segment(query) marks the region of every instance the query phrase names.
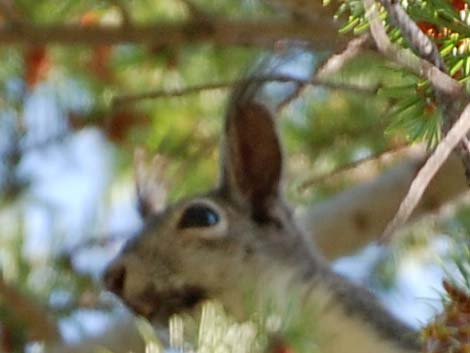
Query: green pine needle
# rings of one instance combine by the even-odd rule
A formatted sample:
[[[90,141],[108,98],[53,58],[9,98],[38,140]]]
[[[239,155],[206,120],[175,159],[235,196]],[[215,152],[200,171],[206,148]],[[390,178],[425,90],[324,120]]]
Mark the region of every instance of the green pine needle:
[[[428,36],[435,42],[446,65],[449,69],[449,74],[464,84],[470,77],[470,27],[467,22],[470,17],[469,3],[465,10],[458,10],[462,5],[450,0],[416,0],[403,2],[403,6],[409,15]],[[408,84],[387,86],[385,81],[384,87],[378,92],[382,96],[393,100],[394,107],[391,114],[394,119],[388,129],[390,131],[401,128],[412,142],[423,140],[430,146],[434,146],[439,142],[441,135],[441,114],[435,105],[433,92],[428,82],[414,76],[415,84]],[[348,33],[361,34],[369,28],[362,1],[354,0],[343,0],[336,17],[347,17],[346,24],[340,29],[340,33]],[[406,41],[401,34],[399,29],[392,25],[383,7],[379,6],[379,15],[384,24],[391,41],[400,46],[408,48]]]

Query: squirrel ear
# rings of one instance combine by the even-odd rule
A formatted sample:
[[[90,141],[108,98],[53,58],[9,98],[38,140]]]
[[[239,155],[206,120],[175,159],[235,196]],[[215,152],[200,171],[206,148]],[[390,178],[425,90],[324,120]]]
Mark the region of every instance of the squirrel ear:
[[[271,201],[278,197],[280,181],[282,172],[282,154],[278,136],[272,114],[267,107],[251,99],[247,101],[234,103],[227,115],[225,125],[225,142],[223,148],[222,186],[236,202],[250,206],[252,214],[257,221],[265,221],[269,219],[269,208]]]
[[[163,210],[166,206],[167,192],[167,184],[165,176],[166,162],[161,156],[155,155],[150,162],[146,151],[142,148],[136,148],[134,152],[134,174],[137,197],[138,207],[139,212],[144,219]]]

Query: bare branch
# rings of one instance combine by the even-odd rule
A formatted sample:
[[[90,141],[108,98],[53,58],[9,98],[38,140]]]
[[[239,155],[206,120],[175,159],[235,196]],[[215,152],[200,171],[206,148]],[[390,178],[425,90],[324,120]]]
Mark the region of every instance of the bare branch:
[[[468,104],[459,118],[427,160],[414,179],[410,187],[406,196],[401,203],[398,211],[392,220],[387,226],[381,238],[381,242],[389,242],[394,231],[406,222],[415,208],[422,196],[426,188],[431,180],[459,142],[464,138],[470,129],[470,104]]]
[[[92,46],[97,45],[111,45],[127,43],[137,43],[157,46],[189,44],[208,42],[222,46],[234,46],[232,45],[271,47],[277,41],[283,39],[293,39],[305,41],[317,50],[333,50],[347,38],[338,38],[336,27],[332,25],[330,21],[318,21],[309,26],[293,22],[264,19],[250,20],[233,20],[219,17],[205,21],[192,19],[187,21],[136,25],[127,28],[120,26],[103,26],[55,25],[34,25],[25,23],[17,26],[6,26],[0,27],[0,44],[7,45],[26,43],[38,45],[47,44],[75,45],[79,44]]]
[[[135,94],[123,95],[116,97],[113,101],[113,105],[118,106],[118,105],[127,104],[146,99],[151,99],[167,97],[179,97],[185,95],[192,94],[207,90],[214,90],[231,88],[245,82],[245,78],[240,80],[226,81],[197,85],[175,90],[158,90]],[[250,77],[250,82],[254,81],[267,82],[296,83],[300,85],[318,85],[332,89],[345,90],[349,90],[356,93],[367,94],[374,94],[377,92],[377,88],[369,88],[360,86],[329,82],[325,80],[314,79],[302,79],[287,75],[271,75],[269,76]]]

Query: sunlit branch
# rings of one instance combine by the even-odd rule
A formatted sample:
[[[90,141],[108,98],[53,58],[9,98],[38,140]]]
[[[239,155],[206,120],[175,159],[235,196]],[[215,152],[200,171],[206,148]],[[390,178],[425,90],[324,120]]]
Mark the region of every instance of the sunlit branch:
[[[421,58],[435,65],[438,69],[447,74],[448,71],[437,46],[428,36],[424,34],[421,30],[405,11],[400,2],[388,0],[380,0],[387,11],[391,21],[400,31],[411,47],[417,54]],[[444,136],[446,134],[460,115],[465,104],[461,94],[450,94],[435,82],[431,81],[435,90],[436,100],[442,112],[443,118],[442,131]],[[468,184],[470,184],[470,150],[465,143],[459,143],[456,150],[460,156],[465,169]],[[452,79],[449,75],[447,79]]]
[[[411,184],[407,194],[401,203],[399,209],[393,219],[387,226],[382,237],[382,241],[389,241],[393,232],[407,221],[416,207],[428,185],[434,176],[449,156],[452,151],[457,145],[467,134],[470,129],[470,103],[465,109],[459,118],[433,152],[419,171]]]
[[[331,56],[320,66],[316,73],[316,77],[320,78],[324,78],[341,70],[344,66],[347,63],[354,58],[366,47],[371,43],[369,34],[364,34],[348,42],[345,49],[339,53]]]

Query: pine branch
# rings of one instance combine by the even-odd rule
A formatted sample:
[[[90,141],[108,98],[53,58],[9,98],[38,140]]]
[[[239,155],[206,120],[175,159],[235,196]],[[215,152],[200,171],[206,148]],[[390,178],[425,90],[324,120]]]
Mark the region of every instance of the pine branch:
[[[380,20],[375,1],[373,0],[364,0],[364,5],[367,10],[366,15],[370,25],[371,34],[379,50],[379,52],[399,65],[404,69],[409,71],[420,77],[422,77],[430,81],[434,88],[443,94],[455,97],[462,97],[464,94],[463,86],[458,82],[443,72],[433,64],[426,60],[418,57],[409,51],[401,48],[390,41],[383,25]]]
[[[374,0],[364,0],[364,5],[367,10],[366,15],[370,25],[372,35],[378,47],[381,52],[401,65],[428,79],[435,90],[437,101],[443,113],[444,123],[442,129],[447,134],[434,151],[414,179],[406,196],[401,203],[398,212],[387,226],[382,237],[382,241],[389,241],[393,232],[407,221],[423,194],[430,181],[455,147],[464,166],[467,181],[470,185],[470,147],[465,143],[468,129],[464,121],[466,117],[468,108],[461,114],[461,107],[466,98],[462,85],[446,74],[446,67],[435,44],[421,31],[396,0],[381,0],[389,15],[393,24],[397,26],[413,50],[417,52],[418,57],[392,44],[387,35],[384,27],[379,18]]]
[[[416,24],[405,11],[399,1],[395,0],[380,0],[382,4],[386,9],[390,17],[391,21],[401,32],[404,37],[409,43],[411,47],[417,54],[421,58],[428,61],[444,73],[447,74],[448,71],[436,45],[428,36],[424,34]],[[463,93],[449,94],[446,90],[442,90],[440,86],[436,85],[435,82],[431,82],[435,90],[437,102],[442,112],[444,122],[442,126],[443,136],[447,133],[451,127],[461,114],[463,105]],[[463,143],[459,143],[457,147],[457,153],[459,154],[465,169],[465,174],[467,178],[467,182],[470,186],[470,149],[463,138]]]
[[[387,226],[381,238],[382,243],[390,241],[393,232],[407,221],[416,207],[431,180],[446,160],[457,145],[467,134],[470,129],[470,104],[468,104],[459,118],[449,131],[445,138],[441,141],[414,178],[406,196],[401,203],[398,211],[392,220]]]
[[[429,80],[435,91],[437,102],[443,114],[443,123],[442,127],[443,135],[447,133],[462,111],[464,100],[468,98],[461,84],[452,78],[445,72],[446,68],[438,49],[434,43],[421,31],[396,0],[380,0],[388,12],[392,22],[399,28],[404,36],[420,57],[415,56],[409,52],[396,46],[391,43],[379,18],[374,0],[364,0],[364,5],[368,10],[366,14],[371,27],[371,32],[380,51],[404,67]],[[464,140],[455,147],[464,166],[467,183],[470,184],[470,147]]]
[[[394,26],[400,29],[402,35],[407,40],[411,47],[417,54],[421,58],[430,62],[443,72],[447,71],[446,67],[437,47],[421,30],[405,11],[398,0],[380,0],[381,4],[384,6],[388,13],[391,21]]]

